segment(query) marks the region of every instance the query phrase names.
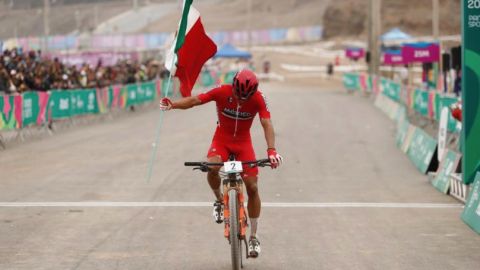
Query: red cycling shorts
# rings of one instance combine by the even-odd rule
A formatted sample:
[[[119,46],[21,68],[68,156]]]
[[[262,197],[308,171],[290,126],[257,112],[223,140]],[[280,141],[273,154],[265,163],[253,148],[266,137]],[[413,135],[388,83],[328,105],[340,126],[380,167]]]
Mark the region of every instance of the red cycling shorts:
[[[228,140],[214,138],[208,152],[207,157],[220,156],[223,162],[227,161],[230,154],[234,154],[237,161],[255,161],[256,159],[255,154],[251,140],[233,141],[229,142]],[[258,174],[258,167],[250,168],[252,167],[244,165],[243,168],[242,178],[251,177],[256,177]]]

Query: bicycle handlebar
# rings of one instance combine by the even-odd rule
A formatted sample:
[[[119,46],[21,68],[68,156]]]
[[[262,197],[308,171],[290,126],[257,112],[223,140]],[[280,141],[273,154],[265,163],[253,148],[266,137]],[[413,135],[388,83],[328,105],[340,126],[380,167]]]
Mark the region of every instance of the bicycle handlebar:
[[[186,162],[185,161],[184,166],[188,166],[199,167],[193,169],[199,169],[205,172],[209,170],[209,166],[223,166],[224,164],[223,162],[221,163],[198,162],[197,162]],[[270,160],[268,159],[260,159],[262,160],[250,161],[246,161],[241,163],[244,165],[249,165],[253,167],[257,166],[259,167],[263,167],[270,166]]]

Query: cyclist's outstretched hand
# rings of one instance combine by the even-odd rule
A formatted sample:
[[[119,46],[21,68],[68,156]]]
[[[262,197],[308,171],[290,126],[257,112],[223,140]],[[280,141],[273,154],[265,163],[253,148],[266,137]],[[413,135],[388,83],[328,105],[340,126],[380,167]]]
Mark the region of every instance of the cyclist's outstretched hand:
[[[163,111],[167,111],[172,109],[172,101],[168,98],[162,98],[160,101],[160,109]]]
[[[282,164],[283,162],[283,157],[277,153],[275,148],[268,148],[267,150],[267,154],[269,161],[270,159],[271,166],[272,168],[276,168]]]

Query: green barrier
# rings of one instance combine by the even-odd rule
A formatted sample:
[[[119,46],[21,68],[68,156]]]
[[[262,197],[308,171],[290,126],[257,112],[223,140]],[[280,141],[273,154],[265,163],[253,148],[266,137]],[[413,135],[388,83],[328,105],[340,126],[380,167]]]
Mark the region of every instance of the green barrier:
[[[414,93],[414,98],[413,100],[414,104],[413,106],[414,110],[421,114],[423,116],[428,117],[428,112],[429,114],[428,108],[428,104],[429,100],[428,91],[420,90],[421,89],[416,89]]]
[[[70,92],[70,103],[71,107],[70,112],[71,116],[83,115],[90,114],[94,114],[99,113],[98,103],[96,95],[96,89],[85,89],[83,90],[75,90],[67,91]]]
[[[466,202],[464,210],[462,214],[462,220],[468,225],[475,231],[480,234],[480,172],[477,172],[473,185]]]
[[[350,73],[345,73],[343,76],[343,81],[344,87],[348,90],[353,91],[358,90],[360,89],[359,76],[358,74]]]
[[[455,172],[458,166],[460,159],[460,155],[454,151],[447,149],[441,162],[438,169],[437,174],[432,181],[432,184],[436,189],[445,194],[447,194],[448,190],[450,186],[450,174]]]
[[[15,117],[15,111],[14,96],[0,96],[0,130],[4,129],[5,130],[17,129],[17,120]],[[9,105],[9,109],[7,113],[5,115],[5,110],[7,110],[3,107],[8,106],[6,103],[7,101]]]
[[[236,72],[232,71],[231,72],[227,72],[225,75],[223,83],[227,84],[231,84],[233,81],[234,76],[235,78]]]
[[[46,93],[34,92],[27,92],[20,95],[0,96],[0,130],[17,129],[34,124],[40,124],[44,122],[46,118],[54,120],[83,115],[103,113],[107,112],[112,106],[124,109],[126,105],[135,105],[153,101],[157,95],[157,81],[148,82],[128,85],[121,88],[123,86],[113,86],[101,89],[54,90],[50,91],[50,96]]]
[[[412,139],[408,148],[407,154],[410,159],[419,170],[421,172],[425,174],[427,171],[431,162],[437,146],[437,141],[431,137],[425,132],[421,129],[417,127],[413,135]]]
[[[400,102],[401,96],[401,85],[384,78],[382,78],[380,83],[382,87],[383,91],[383,95],[384,94],[388,97],[394,101],[399,102]]]
[[[408,132],[410,125],[409,121],[405,119],[404,121],[400,122],[397,128],[396,141],[397,147],[401,148],[404,144],[407,137]]]
[[[49,113],[52,119],[59,119],[68,118],[72,116],[72,111],[71,113],[72,108],[71,101],[71,91],[53,90],[51,93],[49,103]]]
[[[127,106],[129,106],[141,104],[146,102],[153,101],[155,97],[155,83],[153,82],[148,82],[150,83],[136,84],[132,84],[126,85],[124,89],[127,93]]]
[[[408,121],[407,110],[405,106],[401,105],[400,105],[398,110],[397,113],[395,120],[397,121],[397,125],[405,121]]]
[[[23,97],[23,113],[22,111],[23,119],[23,127],[28,126],[32,124],[36,124],[39,113],[40,112],[39,99],[38,93],[34,92],[27,92],[22,95]]]
[[[449,107],[453,104],[457,103],[458,99],[455,97],[441,96],[439,95],[436,100],[436,109],[435,118],[438,122],[440,118],[441,110],[445,107]],[[457,131],[457,120],[453,118],[453,117],[450,112],[449,115],[448,123],[447,127],[448,131],[453,132]]]
[[[211,75],[209,71],[203,71],[201,75],[201,83],[202,85],[207,87],[212,86],[215,84],[215,80],[214,79]]]

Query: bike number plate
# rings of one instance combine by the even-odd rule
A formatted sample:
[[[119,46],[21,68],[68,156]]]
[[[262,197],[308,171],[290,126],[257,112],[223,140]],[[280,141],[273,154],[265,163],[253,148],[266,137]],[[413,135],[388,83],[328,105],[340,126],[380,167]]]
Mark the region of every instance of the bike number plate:
[[[224,162],[224,169],[225,173],[239,173],[243,172],[243,170],[242,163],[238,161],[227,161],[229,162]]]

